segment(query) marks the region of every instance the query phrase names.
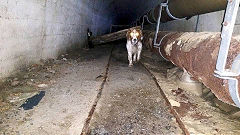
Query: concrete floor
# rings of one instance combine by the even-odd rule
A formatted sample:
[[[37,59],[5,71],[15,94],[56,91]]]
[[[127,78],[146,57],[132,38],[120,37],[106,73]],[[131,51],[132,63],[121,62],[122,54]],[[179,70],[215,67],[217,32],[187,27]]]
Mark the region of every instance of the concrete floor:
[[[76,135],[81,133],[86,119],[99,91],[103,78],[108,60],[113,44],[102,46],[88,51],[84,50],[69,52],[50,64],[43,63],[41,67],[31,71],[27,70],[21,73],[17,80],[14,76],[1,83],[2,88],[0,95],[4,93],[7,97],[0,100],[0,107],[5,109],[0,109],[0,135]],[[172,134],[176,135],[183,134],[175,118],[170,112],[159,90],[150,75],[141,64],[136,64],[131,68],[128,67],[127,54],[124,42],[120,43],[114,43],[115,46],[109,68],[109,72],[107,80],[103,89],[101,97],[92,116],[89,127],[89,134],[165,134],[167,135]],[[187,128],[191,134],[240,134],[239,124],[238,120],[232,120],[216,108],[212,107],[210,103],[199,97],[186,91],[180,93],[181,97],[172,92],[178,89],[175,82],[175,78],[166,78],[167,70],[175,67],[171,63],[165,62],[153,55],[148,51],[144,50],[142,62],[156,76],[161,87],[171,101],[175,101],[178,105],[174,106]],[[19,109],[19,106],[25,101],[26,97],[30,97],[39,91],[46,91],[45,95],[37,106],[32,109],[28,110]],[[20,83],[16,85],[8,86],[15,81],[18,80]],[[39,87],[39,84],[45,84],[45,87]],[[27,75],[27,77],[20,77]]]
[[[73,135],[80,134],[84,124],[85,119],[86,119],[98,92],[97,90],[101,84],[101,78],[96,78],[100,75],[105,72],[105,65],[107,64],[110,51],[111,48],[102,47],[104,48],[98,48],[98,50],[75,52],[68,56],[64,56],[64,60],[62,59],[59,60],[58,67],[51,69],[56,71],[56,75],[55,75],[46,82],[44,78],[40,79],[38,83],[48,84],[48,87],[39,89],[46,92],[46,93],[40,103],[31,110],[18,109],[19,104],[6,112],[1,113],[1,117],[0,134],[15,135],[15,134],[26,135]],[[41,71],[37,74],[44,74],[44,71]],[[55,82],[49,85],[48,82]],[[34,90],[38,88],[33,87]]]
[[[126,51],[123,44],[119,44],[121,45],[116,46],[113,52],[113,57],[110,63],[109,77],[102,94],[102,97],[99,102],[90,125],[90,134],[132,134],[164,134],[168,135],[175,134],[182,134],[182,132],[175,120],[171,113],[170,115],[169,109],[161,95],[159,90],[149,74],[146,71],[142,65],[137,64],[130,68],[128,66]]]

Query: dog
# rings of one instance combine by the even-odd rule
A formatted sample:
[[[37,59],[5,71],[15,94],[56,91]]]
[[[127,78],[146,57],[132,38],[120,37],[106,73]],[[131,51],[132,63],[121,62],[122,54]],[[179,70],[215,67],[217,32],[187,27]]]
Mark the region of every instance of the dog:
[[[133,65],[133,61],[134,63],[139,61],[141,56],[142,48],[142,43],[143,37],[142,30],[139,28],[130,28],[127,33],[126,35],[127,39],[126,47],[127,49],[128,55],[129,67],[132,67]]]

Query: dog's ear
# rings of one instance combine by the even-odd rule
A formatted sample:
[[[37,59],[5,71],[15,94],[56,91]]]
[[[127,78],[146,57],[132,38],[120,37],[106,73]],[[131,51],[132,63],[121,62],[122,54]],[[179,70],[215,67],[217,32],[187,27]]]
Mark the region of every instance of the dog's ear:
[[[141,31],[141,29],[140,28],[136,28],[137,31]]]
[[[143,34],[141,29],[139,28],[136,29],[139,34],[139,39],[142,40],[143,40]]]
[[[139,28],[137,28],[136,31],[140,34],[142,35],[142,30]]]
[[[141,39],[142,41],[143,38],[143,34],[141,30],[139,31]]]
[[[126,35],[127,39],[131,39],[130,38],[131,29],[128,30]]]

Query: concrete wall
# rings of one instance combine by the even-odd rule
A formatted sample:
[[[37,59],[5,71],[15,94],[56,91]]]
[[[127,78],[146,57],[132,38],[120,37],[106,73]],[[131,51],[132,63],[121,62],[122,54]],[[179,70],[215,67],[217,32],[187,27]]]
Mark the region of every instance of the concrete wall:
[[[0,0],[0,32],[1,30],[0,39],[0,78],[6,77],[14,71],[24,66],[37,62],[41,59],[55,58],[62,52],[71,47],[81,47],[85,45],[86,41],[86,32],[88,27],[92,30],[94,35],[102,34],[108,32],[111,23],[111,19],[110,15],[107,11],[106,3],[98,0]]]

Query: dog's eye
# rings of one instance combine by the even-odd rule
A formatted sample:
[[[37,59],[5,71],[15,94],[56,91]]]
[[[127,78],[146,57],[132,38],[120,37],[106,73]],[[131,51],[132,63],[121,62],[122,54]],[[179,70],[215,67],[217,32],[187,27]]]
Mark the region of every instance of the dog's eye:
[[[134,33],[130,33],[130,36],[133,37],[134,35]]]

